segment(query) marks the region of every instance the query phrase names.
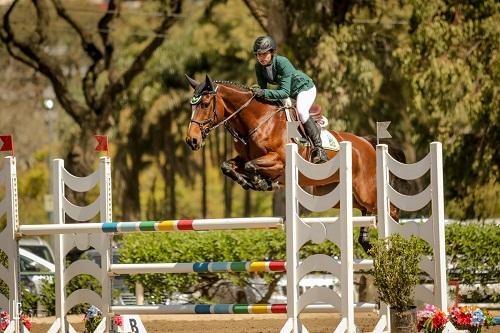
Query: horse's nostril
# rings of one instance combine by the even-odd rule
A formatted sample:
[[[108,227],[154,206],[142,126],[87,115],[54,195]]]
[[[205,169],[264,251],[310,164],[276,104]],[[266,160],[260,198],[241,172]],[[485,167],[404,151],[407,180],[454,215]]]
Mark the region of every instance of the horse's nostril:
[[[196,150],[198,145],[198,140],[195,138],[190,137],[186,137],[185,141],[192,150]]]

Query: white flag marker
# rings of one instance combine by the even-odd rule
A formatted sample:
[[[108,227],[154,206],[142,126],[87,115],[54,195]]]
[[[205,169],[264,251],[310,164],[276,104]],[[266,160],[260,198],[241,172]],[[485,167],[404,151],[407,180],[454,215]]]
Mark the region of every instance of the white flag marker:
[[[377,122],[377,144],[379,144],[379,139],[390,138],[392,138],[391,134],[389,133],[387,129],[389,126],[391,122],[389,121],[385,121],[387,122]]]

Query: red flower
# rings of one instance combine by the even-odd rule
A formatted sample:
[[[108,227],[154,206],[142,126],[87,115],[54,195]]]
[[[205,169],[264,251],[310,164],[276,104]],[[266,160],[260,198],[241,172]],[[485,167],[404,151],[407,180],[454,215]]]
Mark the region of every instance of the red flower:
[[[23,323],[25,327],[29,330],[31,330],[32,326],[32,325],[30,321],[26,321]]]
[[[432,319],[432,323],[434,328],[441,328],[445,326],[445,325],[448,321],[446,314],[441,311],[436,311],[436,312],[433,318]]]
[[[115,315],[113,319],[115,325],[118,326],[123,326],[123,318],[119,315]]]
[[[9,321],[2,321],[0,324],[0,328],[2,331],[6,330],[9,324]]]
[[[468,313],[458,313],[456,318],[457,320],[457,324],[460,325],[470,325],[472,320],[471,315]]]
[[[26,314],[22,314],[21,317],[22,322],[27,329],[31,331],[32,325],[29,318]]]

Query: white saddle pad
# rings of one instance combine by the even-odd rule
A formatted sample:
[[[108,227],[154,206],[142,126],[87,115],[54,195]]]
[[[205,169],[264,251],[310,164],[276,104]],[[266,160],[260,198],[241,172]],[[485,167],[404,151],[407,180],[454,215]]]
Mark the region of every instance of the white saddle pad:
[[[324,149],[332,150],[334,151],[338,151],[340,150],[340,146],[337,139],[336,140],[335,136],[325,129],[321,129],[321,133],[322,145]]]

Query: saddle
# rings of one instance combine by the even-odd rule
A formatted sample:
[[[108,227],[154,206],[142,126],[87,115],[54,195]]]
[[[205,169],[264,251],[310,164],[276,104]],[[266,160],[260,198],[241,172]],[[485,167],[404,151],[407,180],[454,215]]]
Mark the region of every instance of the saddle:
[[[329,150],[338,151],[340,148],[339,144],[336,138],[327,130],[328,124],[328,119],[322,115],[322,110],[320,106],[315,104],[316,105],[312,105],[309,111],[310,116],[314,121],[320,131],[323,144],[323,148]],[[296,101],[289,98],[282,101],[286,116],[286,121],[299,121],[300,124],[298,128],[298,131],[302,138],[294,139],[294,142],[301,145],[308,145],[312,146],[312,143],[306,134],[302,123],[300,120],[298,111],[296,105]]]
[[[287,121],[300,121],[298,111],[296,105],[296,100],[288,98],[281,101],[285,109]],[[327,118],[322,115],[322,110],[319,105],[313,104],[309,111],[310,117],[313,119],[320,130],[325,128],[328,126],[328,122]],[[303,131],[303,127],[301,122],[300,129]],[[301,136],[305,133],[302,131]]]

